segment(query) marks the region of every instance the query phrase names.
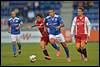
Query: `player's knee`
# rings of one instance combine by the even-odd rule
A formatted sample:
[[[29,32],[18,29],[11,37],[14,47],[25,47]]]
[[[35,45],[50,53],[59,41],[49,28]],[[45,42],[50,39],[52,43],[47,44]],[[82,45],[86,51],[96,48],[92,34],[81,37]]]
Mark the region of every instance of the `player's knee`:
[[[85,48],[85,45],[81,45],[81,48]]]
[[[85,44],[85,40],[83,40],[82,39],[81,44]]]
[[[81,48],[84,48],[85,46],[85,41],[82,41],[81,44]]]
[[[45,44],[42,40],[40,43],[40,46],[43,50],[45,48]]]
[[[80,47],[80,43],[77,43],[76,45],[76,49],[79,49]]]
[[[16,43],[16,41],[12,41],[12,44],[15,45]]]
[[[50,41],[50,43],[55,44],[55,39],[51,38]]]
[[[40,48],[43,49],[46,47],[44,45],[40,45]]]
[[[12,43],[16,43],[17,41],[16,40],[12,40]]]

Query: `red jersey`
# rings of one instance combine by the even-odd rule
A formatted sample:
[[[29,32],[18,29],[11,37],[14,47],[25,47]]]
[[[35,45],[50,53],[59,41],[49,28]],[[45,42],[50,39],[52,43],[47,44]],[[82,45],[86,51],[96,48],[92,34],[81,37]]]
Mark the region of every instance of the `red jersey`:
[[[71,30],[71,35],[73,32],[75,26],[75,33],[76,35],[83,34],[90,34],[90,27],[89,29],[90,22],[86,16],[83,16],[79,17],[81,16],[76,16],[73,21],[72,27]],[[87,28],[87,26],[88,26],[88,27]]]
[[[75,30],[77,30],[77,34],[84,34],[85,30],[84,31],[85,21],[85,16],[81,17],[81,18],[78,16],[77,15],[76,21],[76,25],[77,29]]]
[[[37,20],[36,24],[38,27],[38,28],[42,35],[42,37],[48,37],[48,33],[46,28],[44,24],[44,18],[42,18],[39,23]]]

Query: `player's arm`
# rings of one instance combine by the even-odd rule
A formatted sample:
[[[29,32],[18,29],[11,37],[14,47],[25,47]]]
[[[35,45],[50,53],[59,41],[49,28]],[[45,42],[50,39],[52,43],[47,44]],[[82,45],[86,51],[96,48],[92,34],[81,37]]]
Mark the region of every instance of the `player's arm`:
[[[90,36],[91,26],[89,19],[86,17],[86,22],[88,29],[88,38]]]
[[[9,20],[8,22],[8,33],[12,32],[11,31],[11,28]]]
[[[24,26],[24,24],[19,18],[18,22],[19,20],[19,24],[16,28],[17,30]]]
[[[40,26],[38,25],[37,24],[37,23],[36,19],[34,23],[33,21],[33,24],[28,26],[28,27],[26,28],[31,29],[34,27]]]
[[[42,25],[43,29],[44,27],[44,32],[48,31],[47,30],[46,24],[45,23],[45,19]]]
[[[56,27],[59,31],[63,26],[64,28],[64,23],[62,18],[60,17],[59,16],[58,20],[60,24],[58,27]]]
[[[33,25],[32,23],[31,28],[36,27],[37,26],[36,22],[38,21],[36,19],[34,23],[33,21]]]
[[[44,24],[46,28],[49,28],[47,21],[47,18],[44,19]]]
[[[75,26],[75,21],[76,23],[75,19],[76,21],[76,17],[75,17],[72,22],[71,30],[71,34],[73,37]]]
[[[57,27],[56,27],[59,31],[63,26],[64,28],[64,23],[63,22]]]

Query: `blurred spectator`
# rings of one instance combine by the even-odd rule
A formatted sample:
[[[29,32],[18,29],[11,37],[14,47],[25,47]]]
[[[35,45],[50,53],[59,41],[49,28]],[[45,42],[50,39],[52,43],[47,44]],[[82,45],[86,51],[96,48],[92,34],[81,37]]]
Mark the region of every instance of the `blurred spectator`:
[[[32,1],[28,1],[27,5],[28,9],[29,10],[34,8],[33,3]]]
[[[19,9],[16,8],[14,11],[18,14],[19,13]]]
[[[92,1],[85,1],[84,4],[85,2],[84,8],[85,6],[85,9],[89,10],[90,9],[94,6],[94,2]]]
[[[39,2],[37,0],[34,4],[35,8],[38,8],[39,6]]]
[[[21,10],[20,10],[23,17],[26,18],[27,18],[28,9],[29,8],[25,7]]]
[[[78,4],[78,8],[84,8],[84,2],[83,1],[79,1]]]
[[[1,7],[9,7],[9,1],[1,1]]]
[[[18,16],[23,16],[24,19],[25,17],[27,22],[28,18],[33,18],[35,13],[44,13],[45,15],[46,16],[48,12],[47,12],[49,8],[50,8],[54,7],[52,8],[56,9],[57,12],[60,13],[61,3],[63,1],[1,1],[1,12],[2,16],[9,16],[9,15],[12,10],[15,10],[17,12]],[[34,11],[29,11],[29,10],[33,10]]]
[[[89,8],[93,7],[94,5],[93,1],[87,1],[87,4]]]
[[[6,15],[4,19],[1,19],[1,23],[2,25],[6,25],[8,21],[8,17]]]
[[[33,20],[35,16],[34,11],[30,10],[29,12],[28,10],[28,16],[29,22],[33,22]]]

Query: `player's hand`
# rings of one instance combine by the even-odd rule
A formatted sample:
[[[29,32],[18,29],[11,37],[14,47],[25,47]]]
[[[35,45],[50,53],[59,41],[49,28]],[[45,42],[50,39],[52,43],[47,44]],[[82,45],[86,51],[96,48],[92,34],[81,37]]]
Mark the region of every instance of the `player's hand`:
[[[11,33],[10,29],[9,31],[8,29],[8,33]]]
[[[55,28],[57,28],[57,30],[60,30],[61,27],[59,26]]]
[[[70,34],[71,37],[75,36],[73,35],[75,34]]]
[[[88,34],[87,36],[88,40],[90,38],[90,34]]]
[[[17,31],[20,27],[18,27],[20,26],[16,27]]]

